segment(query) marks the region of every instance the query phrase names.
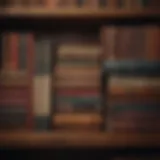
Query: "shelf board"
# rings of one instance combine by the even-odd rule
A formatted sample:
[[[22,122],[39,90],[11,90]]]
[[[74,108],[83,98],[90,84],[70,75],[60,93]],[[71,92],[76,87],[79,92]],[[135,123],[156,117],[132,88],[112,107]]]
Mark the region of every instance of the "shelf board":
[[[156,10],[140,9],[133,10],[115,9],[110,10],[102,9],[96,9],[78,8],[68,8],[56,9],[32,8],[4,8],[6,9],[1,9],[0,14],[0,16],[11,17],[33,17],[38,18],[36,17],[43,18],[41,17],[50,18],[48,17],[53,18],[125,18],[144,17],[148,17],[160,16],[160,11]]]
[[[160,147],[160,135],[158,134],[126,134],[115,134],[99,133],[71,132],[53,132],[49,133],[45,132],[41,133],[23,132],[12,132],[6,133],[2,132],[4,133],[0,133],[0,147],[7,147],[34,148],[57,147],[55,148],[68,147],[109,147],[107,148],[122,147]]]

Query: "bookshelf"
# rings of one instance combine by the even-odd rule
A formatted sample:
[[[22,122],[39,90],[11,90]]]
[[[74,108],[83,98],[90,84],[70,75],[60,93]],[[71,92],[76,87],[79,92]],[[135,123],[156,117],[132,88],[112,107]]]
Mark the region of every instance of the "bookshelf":
[[[153,17],[157,17],[160,15],[160,11],[159,10],[143,9],[145,10],[139,9],[132,10],[114,9],[107,10],[103,9],[92,9],[78,8],[58,9],[54,9],[34,8],[7,8],[0,10],[0,16],[3,17],[21,17],[40,18],[57,18],[59,19],[64,18],[68,19],[69,18],[84,18],[82,19],[89,18],[93,19],[104,18],[136,18],[140,17],[142,18]]]
[[[160,147],[160,135],[156,134],[120,133],[113,133],[97,132],[93,133],[89,132],[59,132],[55,131],[47,132],[48,131],[39,133],[28,131],[18,131],[12,132],[0,132],[0,147],[22,147],[20,148],[32,147],[36,148],[51,147],[55,148],[60,147],[104,147],[113,148],[120,147],[118,148],[125,147],[140,147],[144,148],[151,147]],[[65,19],[66,25],[68,19],[72,20],[87,19],[97,20],[102,19],[112,19],[116,20],[117,19],[121,20],[126,18],[131,20],[134,19],[158,18],[160,18],[160,10],[140,9],[131,10],[115,9],[106,10],[104,9],[92,9],[78,8],[58,9],[54,9],[34,8],[36,7],[30,8],[19,8],[13,7],[11,8],[0,8],[0,17],[4,20],[10,18],[21,18],[45,19],[49,18],[58,20]],[[15,84],[14,88],[15,87],[23,87],[19,84]],[[15,23],[13,21],[7,24]],[[79,22],[83,24],[83,21]],[[12,85],[8,87],[13,87]],[[103,90],[103,86],[101,89]]]
[[[20,132],[0,133],[0,147],[17,147],[26,148],[30,147],[37,148],[42,148],[49,147],[54,148],[75,147],[98,147],[103,148],[101,147],[114,148],[112,149],[117,148],[133,147],[143,148],[160,147],[160,135],[158,134],[130,134],[124,133],[118,134],[114,133],[114,134],[100,133],[96,133],[74,132],[55,132],[51,133],[43,132],[45,133],[26,132],[18,131]]]

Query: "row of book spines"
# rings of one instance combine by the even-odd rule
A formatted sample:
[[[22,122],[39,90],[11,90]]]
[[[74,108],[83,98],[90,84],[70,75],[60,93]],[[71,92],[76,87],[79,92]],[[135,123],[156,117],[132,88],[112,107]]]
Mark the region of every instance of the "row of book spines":
[[[27,70],[29,64],[30,50],[34,49],[33,48],[33,44],[30,43],[33,43],[33,35],[29,33],[23,33],[9,32],[11,33],[6,33],[2,34],[2,57],[2,67],[4,71],[8,71],[6,70],[12,71]]]
[[[121,27],[113,26],[109,26],[104,27],[101,31],[101,37],[103,45],[104,58],[107,60],[111,59],[112,60],[140,60],[138,59],[143,60],[145,59],[149,61],[153,60],[157,60],[160,58],[159,55],[159,41],[160,29],[158,26],[154,25],[149,25],[145,26],[119,26]]]
[[[7,2],[6,5],[13,6],[22,6],[26,7],[41,6],[45,6],[51,8],[68,7],[95,7],[99,8],[103,7],[108,8],[123,8],[121,7],[128,8],[135,8],[140,7],[142,8],[147,6],[150,7],[154,7],[159,4],[156,0],[65,0],[67,1],[59,0],[13,0],[12,2],[10,1]]]

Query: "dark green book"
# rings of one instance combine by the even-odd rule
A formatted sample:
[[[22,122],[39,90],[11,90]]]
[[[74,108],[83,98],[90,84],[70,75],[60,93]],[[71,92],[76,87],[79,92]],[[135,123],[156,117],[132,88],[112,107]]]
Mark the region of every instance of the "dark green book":
[[[140,61],[136,60],[138,61],[107,61],[104,63],[103,70],[106,74],[117,75],[125,75],[130,76],[128,75],[141,76],[160,76],[160,62],[158,61],[153,62],[145,61]]]
[[[49,37],[42,36],[38,36],[37,38],[36,36],[36,43],[35,41],[36,45],[35,43],[36,48],[35,55],[35,75],[38,76],[49,75],[51,72],[51,60],[52,62],[51,53],[51,39],[50,41]]]
[[[49,116],[35,116],[34,118],[35,126],[34,124],[34,129],[37,131],[45,131],[50,129],[50,120]]]

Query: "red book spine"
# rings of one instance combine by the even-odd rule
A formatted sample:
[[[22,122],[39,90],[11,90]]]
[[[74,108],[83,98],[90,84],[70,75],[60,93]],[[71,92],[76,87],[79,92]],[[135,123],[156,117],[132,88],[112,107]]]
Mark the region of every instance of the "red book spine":
[[[18,70],[18,49],[19,41],[19,37],[18,33],[13,32],[9,34],[9,44],[8,49],[9,47],[10,62],[10,67],[9,69],[14,71]]]
[[[27,128],[29,129],[33,129],[33,90],[32,85],[33,87],[33,70],[34,54],[34,37],[33,33],[29,33],[27,37],[27,61],[28,77],[29,84],[28,93],[28,105],[27,103],[28,109],[27,124]]]

